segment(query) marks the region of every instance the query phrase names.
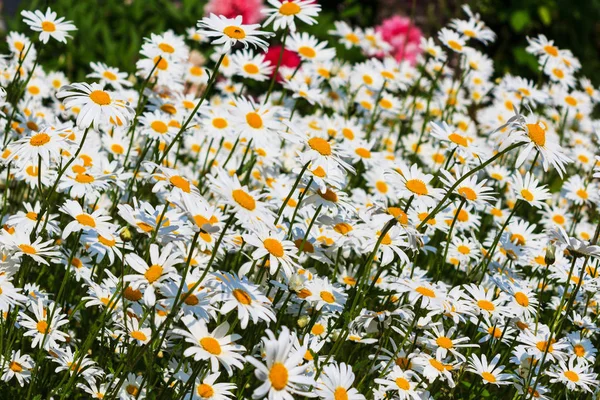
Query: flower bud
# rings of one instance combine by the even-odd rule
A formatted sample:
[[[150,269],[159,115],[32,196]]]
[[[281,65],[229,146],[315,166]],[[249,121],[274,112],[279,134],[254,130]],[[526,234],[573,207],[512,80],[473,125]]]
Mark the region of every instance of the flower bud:
[[[129,242],[132,240],[132,236],[131,232],[128,227],[124,227],[120,233],[120,238],[125,242]]]
[[[556,260],[555,256],[556,246],[552,243],[551,243],[547,246],[546,251],[545,257],[544,259],[547,266],[553,265],[554,264]]]
[[[297,322],[298,327],[303,328],[309,323],[310,319],[310,317],[306,315],[304,315],[300,317]]]

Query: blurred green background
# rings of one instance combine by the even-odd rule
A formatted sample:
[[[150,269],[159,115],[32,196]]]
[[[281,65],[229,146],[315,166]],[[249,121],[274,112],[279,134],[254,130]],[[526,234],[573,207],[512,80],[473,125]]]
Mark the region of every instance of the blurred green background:
[[[600,69],[600,0],[479,0],[467,1],[445,0],[322,0],[323,11],[319,24],[306,29],[318,37],[327,38],[326,32],[333,26],[333,21],[340,19],[363,27],[376,25],[383,19],[396,14],[412,16],[414,22],[427,36],[432,35],[453,18],[464,16],[460,5],[468,3],[499,36],[487,52],[495,61],[497,75],[506,72],[533,78],[537,76],[535,59],[525,53],[526,37],[542,33],[555,41],[559,47],[571,49],[583,64],[583,74],[590,78],[596,85],[600,84],[600,78],[596,72]],[[2,12],[5,28],[2,37],[10,30],[30,32],[22,22],[19,13],[21,9],[45,9],[48,5],[61,16],[73,21],[79,29],[67,45],[51,41],[42,54],[44,66],[63,69],[71,79],[80,80],[89,72],[89,61],[101,61],[126,71],[133,72],[143,37],[170,29],[181,34],[203,16],[205,0],[49,0],[10,1],[4,0]],[[0,50],[8,51],[4,41]]]

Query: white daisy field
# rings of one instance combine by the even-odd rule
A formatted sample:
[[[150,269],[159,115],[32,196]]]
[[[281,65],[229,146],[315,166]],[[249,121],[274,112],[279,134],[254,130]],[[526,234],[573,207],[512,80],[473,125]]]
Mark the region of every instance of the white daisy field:
[[[336,22],[326,41],[304,31],[319,22],[321,6],[310,0],[268,0],[261,25],[210,13],[181,36],[171,32],[155,32],[143,42],[132,76],[97,59],[84,82],[70,82],[63,72],[46,70],[37,58],[50,42],[68,43],[79,32],[76,24],[48,9],[21,12],[29,31],[7,35],[9,51],[0,61],[0,211],[0,399],[209,399],[332,400],[395,399],[596,399],[599,394],[597,350],[599,343],[600,121],[594,118],[600,94],[580,72],[581,62],[544,35],[528,38],[527,52],[538,59],[538,79],[532,80],[496,71],[486,50],[497,36],[469,7],[433,37],[423,38],[417,62],[397,61],[380,31]],[[298,56],[296,67],[284,66],[284,48]],[[265,59],[266,50],[281,45],[275,64]],[[339,55],[342,46],[363,58],[350,61]],[[200,48],[206,62],[199,66],[189,56]]]

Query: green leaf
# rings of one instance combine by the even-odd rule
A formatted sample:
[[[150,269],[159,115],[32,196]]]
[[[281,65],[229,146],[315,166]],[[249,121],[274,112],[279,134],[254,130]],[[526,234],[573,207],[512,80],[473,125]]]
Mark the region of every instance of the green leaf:
[[[521,32],[531,21],[529,14],[526,10],[520,10],[513,13],[510,18],[510,23],[513,28],[516,32]]]
[[[540,19],[544,25],[549,26],[552,21],[552,17],[549,9],[545,6],[541,6],[538,8],[538,12]]]

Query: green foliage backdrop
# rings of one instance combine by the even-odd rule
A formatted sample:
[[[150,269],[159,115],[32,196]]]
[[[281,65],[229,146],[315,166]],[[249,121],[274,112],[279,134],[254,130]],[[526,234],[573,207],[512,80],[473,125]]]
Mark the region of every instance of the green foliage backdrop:
[[[590,77],[596,85],[600,84],[600,76],[596,73],[600,68],[600,0],[473,0],[469,1],[443,0],[384,0],[367,2],[360,0],[326,0],[320,2],[324,9],[319,24],[307,30],[322,38],[336,19],[342,19],[364,27],[378,24],[382,19],[397,13],[410,16],[426,35],[433,35],[451,19],[462,14],[461,4],[469,4],[499,36],[491,50],[499,73],[507,72],[535,78],[537,65],[534,58],[525,52],[526,36],[532,36],[542,33],[555,41],[559,47],[571,49],[583,64],[583,74]],[[79,29],[67,46],[52,42],[45,49],[42,55],[43,63],[49,67],[63,69],[71,79],[82,79],[89,69],[89,62],[100,59],[125,71],[133,72],[138,52],[144,37],[153,32],[158,33],[170,29],[181,35],[202,16],[206,1],[192,0],[173,1],[169,0],[34,0],[21,2],[20,9],[45,9],[48,5],[60,14],[75,22]],[[8,30],[27,31],[18,14],[5,16]]]

